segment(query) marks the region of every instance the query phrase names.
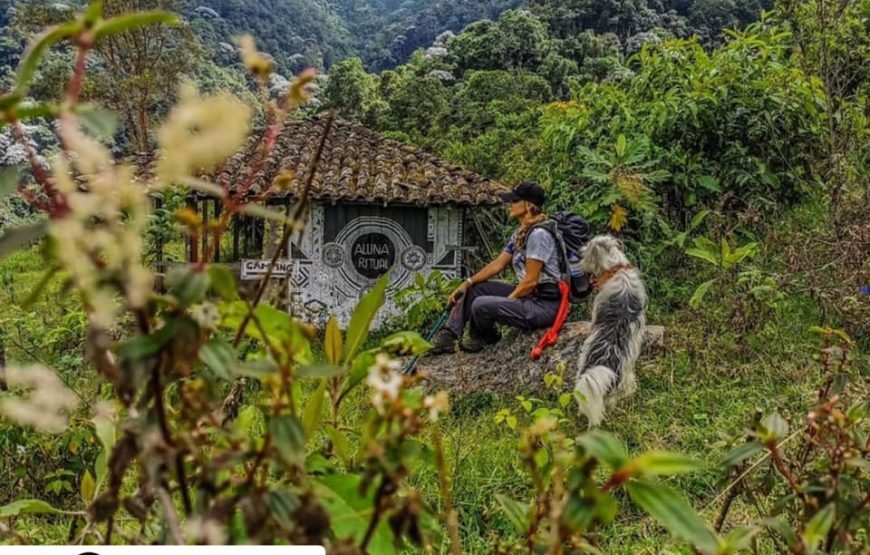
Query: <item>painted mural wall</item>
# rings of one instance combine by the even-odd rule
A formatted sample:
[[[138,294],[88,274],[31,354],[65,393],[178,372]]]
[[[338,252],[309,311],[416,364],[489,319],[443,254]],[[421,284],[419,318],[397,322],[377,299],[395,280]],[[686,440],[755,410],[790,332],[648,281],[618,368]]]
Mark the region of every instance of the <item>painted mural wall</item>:
[[[314,205],[301,241],[290,245],[290,258],[293,264],[289,281],[291,306],[294,313],[313,323],[323,324],[330,313],[335,314],[342,326],[346,326],[357,302],[384,273],[391,271],[386,303],[374,325],[399,312],[393,300],[395,293],[411,284],[415,273],[425,274],[436,269],[451,277],[460,275],[461,253],[453,249],[463,245],[462,209],[453,207],[433,207],[429,208],[351,204],[329,205]]]

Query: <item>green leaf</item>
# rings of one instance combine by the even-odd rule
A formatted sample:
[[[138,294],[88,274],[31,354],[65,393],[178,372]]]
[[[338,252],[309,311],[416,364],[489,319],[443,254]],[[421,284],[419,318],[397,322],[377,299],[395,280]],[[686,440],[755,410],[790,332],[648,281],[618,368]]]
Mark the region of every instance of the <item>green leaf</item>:
[[[293,516],[301,504],[298,498],[288,491],[270,491],[267,497],[267,504],[272,516],[279,525],[286,530],[293,532],[296,528]]]
[[[760,175],[765,183],[775,189],[781,189],[781,182],[779,178],[776,174],[765,168]]]
[[[313,437],[315,431],[320,423],[323,410],[326,393],[329,381],[323,380],[318,388],[312,393],[303,409],[302,416],[302,422],[305,435],[309,439]]]
[[[334,452],[343,463],[348,466],[351,464],[353,457],[353,451],[349,441],[345,433],[337,429],[330,424],[326,424],[324,429],[332,444]]]
[[[796,546],[798,543],[798,538],[788,521],[782,517],[776,517],[763,520],[762,523],[765,527],[779,534],[786,542],[788,546]]]
[[[714,254],[706,250],[701,249],[697,248],[689,248],[684,251],[688,255],[708,262],[713,265],[718,267],[720,265],[720,261],[718,257]]]
[[[0,238],[0,259],[4,258],[14,251],[35,241],[42,238],[47,231],[47,222],[39,222],[32,224],[23,226],[7,230]]]
[[[431,349],[431,345],[416,332],[410,331],[403,331],[394,334],[384,339],[381,345],[385,350],[395,355],[401,356],[420,355],[425,353]]]
[[[42,293],[47,287],[53,278],[58,272],[59,268],[56,266],[47,271],[21,304],[22,308],[27,309],[32,307],[37,301]]]
[[[336,376],[342,373],[342,369],[336,366],[329,364],[313,364],[299,367],[295,375],[300,378],[313,378],[324,379]]]
[[[183,268],[175,268],[167,274],[166,283],[170,293],[174,296],[182,307],[188,307],[202,302],[210,286],[210,277],[208,273],[193,270],[184,266]]]
[[[25,97],[39,65],[44,55],[51,46],[67,38],[74,36],[82,30],[82,22],[71,22],[49,28],[37,37],[26,50],[22,56],[17,75],[15,93],[21,97]]]
[[[620,468],[625,464],[628,459],[628,455],[622,443],[611,434],[598,430],[594,430],[586,433],[580,436],[577,441],[586,451],[591,456],[607,464],[614,469]]]
[[[22,101],[22,95],[17,93],[8,93],[10,94],[0,95],[0,110],[8,110],[14,107]],[[2,124],[1,120],[0,124]]]
[[[88,470],[85,470],[85,473],[81,479],[80,490],[82,501],[88,506],[94,499],[96,491],[96,484],[94,478]]]
[[[627,150],[627,142],[626,138],[622,133],[617,138],[615,146],[615,152],[619,158],[624,158]]]
[[[718,279],[712,279],[706,282],[705,282],[698,286],[689,301],[689,306],[696,309],[699,308],[704,298],[711,287]]]
[[[726,467],[734,466],[753,456],[764,448],[762,444],[756,441],[752,441],[741,444],[729,451],[723,458],[720,464]]]
[[[305,432],[303,427],[299,420],[294,416],[290,415],[283,415],[272,418],[269,423],[269,430],[272,436],[272,440],[275,447],[278,452],[285,461],[295,464],[300,464],[304,461],[305,451]]]
[[[777,413],[774,413],[764,418],[761,422],[762,432],[762,441],[778,441],[784,438],[788,433],[789,427],[787,422],[782,416]]]
[[[830,503],[817,512],[813,516],[807,524],[801,536],[810,552],[814,552],[826,537],[834,522],[836,510],[834,503]]]
[[[27,102],[19,105],[15,110],[15,115],[18,120],[23,121],[43,117],[56,117],[59,113],[60,109],[57,103],[35,102]]]
[[[370,326],[377,312],[383,305],[385,301],[385,292],[389,282],[390,272],[379,279],[368,293],[358,303],[354,311],[347,330],[344,359],[346,363],[352,361],[358,351],[364,344],[368,336]]]
[[[369,524],[374,504],[374,493],[371,489],[362,495],[360,491],[360,476],[352,474],[335,474],[318,478],[314,483],[316,494],[329,514],[333,533],[337,539],[351,539],[358,544],[365,534]],[[376,528],[368,549],[369,554],[390,555],[397,553],[388,525],[384,520]]]
[[[698,212],[692,219],[689,226],[689,231],[693,231],[699,227],[711,212],[709,209],[705,209]]]
[[[92,419],[95,434],[101,445],[101,449],[95,462],[95,476],[96,474],[95,492],[98,492],[105,480],[108,474],[108,462],[109,456],[116,442],[116,422],[106,414],[99,414]]]
[[[495,498],[503,512],[519,534],[526,534],[529,527],[529,507],[522,504],[502,494],[496,494]]]
[[[250,405],[241,410],[235,422],[236,429],[244,436],[249,437],[253,437],[255,429],[254,424],[259,421],[259,420],[262,415],[260,408],[255,405]]]
[[[375,362],[377,351],[376,349],[371,349],[361,353],[353,359],[351,369],[348,374],[343,396],[362,382],[368,374],[369,369]]]
[[[0,506],[0,518],[16,516],[23,514],[57,514],[62,512],[44,501],[32,499],[26,499],[13,502],[4,506]]]
[[[278,365],[272,359],[266,358],[258,360],[241,362],[236,362],[232,367],[232,373],[237,376],[251,377],[257,379],[262,379],[270,376],[278,370]]]
[[[582,496],[572,495],[565,508],[564,518],[565,522],[573,531],[581,533],[593,526],[596,522],[605,525],[609,524],[617,514],[618,508],[615,499],[608,493],[597,490],[585,490]]]
[[[341,331],[336,318],[331,315],[328,321],[325,334],[324,344],[324,348],[326,359],[331,365],[336,366],[339,364],[342,353],[343,345],[343,340]]]
[[[16,166],[10,166],[8,167],[0,168],[0,199],[5,198],[17,191],[20,179],[20,169]]]
[[[729,243],[725,238],[721,238],[720,243],[721,248],[720,259],[722,263],[724,269],[730,269],[733,265],[733,261],[731,257],[731,247]]]
[[[735,250],[730,257],[731,263],[737,264],[743,261],[744,259],[752,257],[757,253],[758,243],[754,242],[751,242]]]
[[[100,22],[94,28],[95,41],[99,41],[109,36],[121,33],[143,27],[162,24],[171,26],[175,26],[179,24],[180,20],[177,15],[170,12],[162,11],[145,11],[141,12],[121,15]]]
[[[118,355],[122,358],[130,360],[137,360],[153,356],[160,352],[161,349],[172,340],[177,328],[177,320],[168,320],[163,327],[157,330],[150,335],[139,335],[123,344],[117,351]]]
[[[199,360],[209,368],[216,377],[228,381],[233,380],[233,375],[231,370],[237,361],[237,356],[235,351],[230,343],[220,337],[214,337],[209,341],[201,346],[198,355]]]
[[[763,530],[757,526],[741,526],[732,530],[726,537],[724,541],[725,545],[725,553],[735,553],[750,548],[753,539]]]
[[[112,112],[99,106],[91,104],[84,104],[78,107],[77,112],[79,120],[84,130],[94,138],[101,141],[106,141],[111,140],[114,136],[118,126],[118,117]]]
[[[659,451],[652,451],[641,455],[630,461],[627,465],[631,467],[641,474],[646,476],[661,475],[673,475],[687,473],[695,471],[699,469],[703,466],[699,461],[681,454]]]
[[[260,325],[256,325],[251,320],[245,328],[245,335],[264,343],[268,338],[274,347],[282,352],[293,353],[294,361],[300,364],[310,364],[312,357],[310,343],[302,331],[298,323],[294,321],[288,313],[265,304],[261,303],[254,310],[254,314]],[[221,304],[220,311],[223,316],[220,323],[221,327],[236,332],[245,319],[249,309],[245,301],[235,301]],[[261,334],[265,332],[266,338]]]
[[[705,175],[698,177],[697,181],[700,186],[709,191],[717,193],[721,193],[722,189],[719,180],[712,176]]]
[[[237,297],[237,289],[235,279],[233,274],[229,267],[218,265],[211,265],[208,270],[211,286],[214,291],[225,301],[230,302],[234,301]]]
[[[84,14],[84,18],[87,23],[92,25],[93,24],[103,17],[104,11],[104,0],[92,0],[89,4]]]
[[[718,541],[715,535],[705,524],[681,494],[668,486],[641,479],[633,479],[625,486],[633,501],[642,509],[649,514],[666,528],[674,535],[687,541],[704,554],[716,555],[718,547]]]

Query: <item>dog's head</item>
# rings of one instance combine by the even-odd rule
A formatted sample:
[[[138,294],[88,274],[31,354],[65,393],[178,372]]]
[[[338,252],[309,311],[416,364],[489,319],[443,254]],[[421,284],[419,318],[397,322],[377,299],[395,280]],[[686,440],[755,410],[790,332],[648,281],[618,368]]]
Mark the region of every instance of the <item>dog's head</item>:
[[[581,268],[585,273],[598,276],[610,268],[623,264],[628,264],[628,260],[623,251],[624,246],[621,241],[614,237],[609,235],[600,235],[592,238],[584,247],[582,253]]]

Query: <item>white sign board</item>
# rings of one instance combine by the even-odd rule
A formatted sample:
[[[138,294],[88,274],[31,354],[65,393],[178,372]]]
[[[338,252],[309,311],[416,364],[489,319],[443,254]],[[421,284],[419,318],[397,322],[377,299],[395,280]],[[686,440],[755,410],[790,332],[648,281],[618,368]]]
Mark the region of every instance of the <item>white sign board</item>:
[[[271,264],[271,260],[258,260],[246,259],[241,261],[241,280],[253,280],[265,277]],[[285,260],[278,260],[275,265],[271,274],[271,278],[276,279],[283,279],[292,274],[294,265],[293,261]]]

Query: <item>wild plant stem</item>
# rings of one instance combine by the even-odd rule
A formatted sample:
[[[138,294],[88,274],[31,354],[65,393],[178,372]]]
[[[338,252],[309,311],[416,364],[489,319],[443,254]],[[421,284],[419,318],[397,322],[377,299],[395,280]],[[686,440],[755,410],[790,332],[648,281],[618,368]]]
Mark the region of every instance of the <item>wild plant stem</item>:
[[[384,508],[383,500],[386,495],[387,486],[389,482],[386,477],[382,477],[381,482],[376,493],[374,501],[374,510],[371,518],[360,546],[360,551],[367,554],[368,546],[381,519]]]
[[[451,541],[451,551],[453,555],[460,555],[462,550],[459,527],[459,521],[457,512],[453,505],[450,480],[448,471],[445,460],[442,437],[437,424],[432,424],[432,436],[438,472],[440,490],[443,506],[443,513],[448,531]]]

